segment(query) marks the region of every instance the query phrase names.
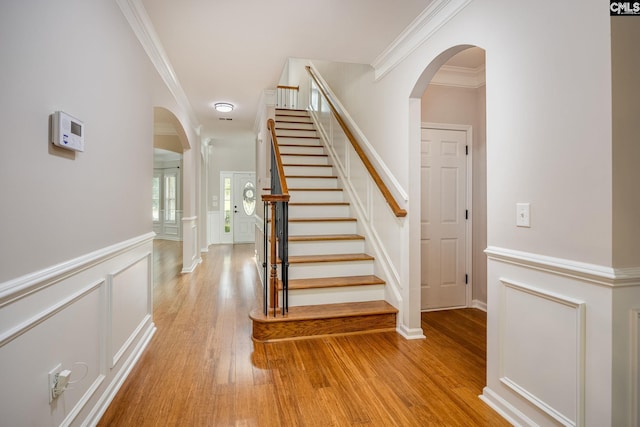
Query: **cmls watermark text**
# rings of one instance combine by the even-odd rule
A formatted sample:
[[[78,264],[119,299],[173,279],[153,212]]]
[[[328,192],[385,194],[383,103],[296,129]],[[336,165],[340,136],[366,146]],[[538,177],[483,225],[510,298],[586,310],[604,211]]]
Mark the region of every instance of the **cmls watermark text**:
[[[633,2],[629,1],[623,2],[610,0],[610,16],[633,15],[640,15],[640,1],[635,1]]]

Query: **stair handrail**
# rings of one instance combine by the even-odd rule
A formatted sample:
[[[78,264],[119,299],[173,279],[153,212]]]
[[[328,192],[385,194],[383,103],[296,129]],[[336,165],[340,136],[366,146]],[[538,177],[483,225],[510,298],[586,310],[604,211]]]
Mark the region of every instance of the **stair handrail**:
[[[387,186],[382,179],[372,163],[359,143],[336,108],[324,84],[318,78],[313,70],[310,66],[306,66],[307,71],[328,103],[335,118],[369,173],[369,174],[393,212],[396,217],[406,217],[407,211],[400,206]]]
[[[264,226],[264,255],[265,261],[263,265],[265,282],[267,278],[268,259],[272,268],[269,277],[269,285],[265,284],[263,291],[263,310],[266,317],[270,310],[277,316],[278,298],[278,288],[277,265],[279,259],[281,266],[281,278],[283,295],[282,300],[282,316],[288,312],[288,205],[290,198],[278,145],[274,119],[268,119],[267,125],[271,138],[271,179],[270,194],[262,195],[264,206],[264,214],[265,224],[268,224],[269,206],[271,213],[271,237],[268,236],[269,227]],[[270,250],[267,254],[267,243],[270,239]]]

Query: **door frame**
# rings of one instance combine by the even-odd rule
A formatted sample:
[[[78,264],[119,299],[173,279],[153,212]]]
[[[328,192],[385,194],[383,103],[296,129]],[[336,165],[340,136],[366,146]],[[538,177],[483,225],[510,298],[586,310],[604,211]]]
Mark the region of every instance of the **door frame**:
[[[426,128],[430,129],[445,130],[462,131],[466,133],[466,144],[468,147],[468,154],[466,157],[466,189],[465,202],[469,215],[465,225],[465,268],[468,280],[466,291],[466,300],[464,306],[442,308],[440,309],[420,310],[420,312],[446,310],[458,308],[473,307],[473,206],[473,129],[472,125],[456,124],[425,122],[421,122],[421,130]],[[422,187],[420,181],[420,197],[422,198],[423,194]]]

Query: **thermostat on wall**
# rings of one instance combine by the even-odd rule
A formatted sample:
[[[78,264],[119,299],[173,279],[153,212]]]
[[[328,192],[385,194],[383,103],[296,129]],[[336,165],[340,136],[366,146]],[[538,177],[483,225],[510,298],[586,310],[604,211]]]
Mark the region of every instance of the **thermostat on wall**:
[[[61,111],[57,111],[53,114],[52,121],[52,125],[51,138],[54,145],[67,149],[82,152],[84,151],[84,126],[81,121]]]

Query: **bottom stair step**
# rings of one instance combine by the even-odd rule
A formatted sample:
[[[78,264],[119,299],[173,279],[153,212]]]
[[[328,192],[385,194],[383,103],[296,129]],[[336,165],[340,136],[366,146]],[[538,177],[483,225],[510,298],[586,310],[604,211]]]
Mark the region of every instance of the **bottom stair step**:
[[[256,342],[269,342],[316,337],[330,335],[388,331],[396,330],[396,315],[398,310],[385,301],[370,301],[364,302],[332,304],[290,307],[287,315],[283,316],[279,311],[277,317],[265,316],[260,308],[253,310],[250,315],[253,325],[252,339]]]

